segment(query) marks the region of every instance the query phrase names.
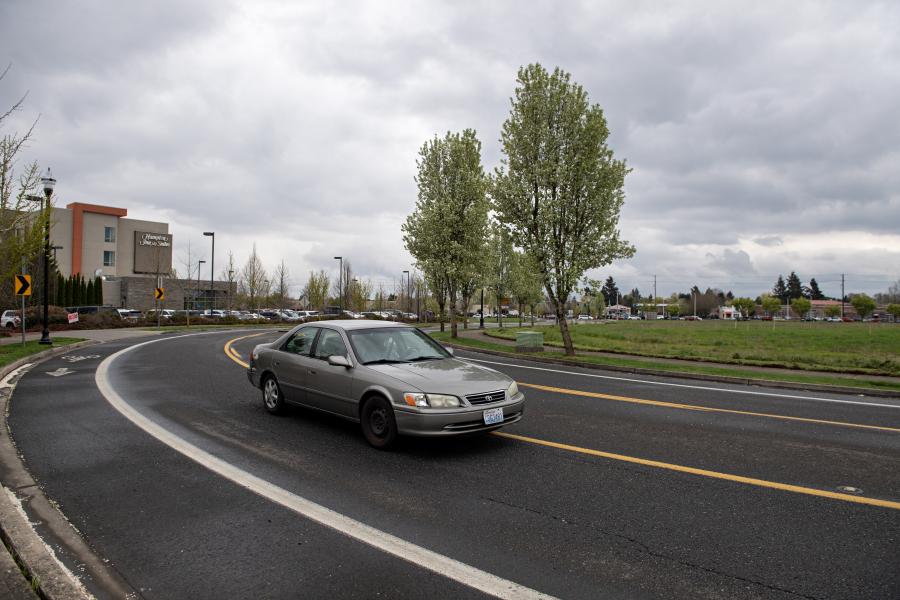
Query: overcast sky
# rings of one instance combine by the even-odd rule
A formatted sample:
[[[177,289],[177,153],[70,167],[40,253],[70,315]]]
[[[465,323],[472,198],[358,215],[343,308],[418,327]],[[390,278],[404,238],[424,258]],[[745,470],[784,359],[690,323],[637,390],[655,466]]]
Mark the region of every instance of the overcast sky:
[[[814,276],[828,295],[840,293],[840,273],[847,274],[847,291],[880,292],[900,276],[900,2],[662,3],[618,2],[248,2],[161,0],[150,3],[5,0],[0,6],[0,63],[12,65],[0,88],[2,112],[28,91],[27,102],[2,133],[20,132],[41,115],[25,159],[53,169],[60,203],[86,202],[127,208],[131,217],[169,222],[177,251],[189,240],[209,257],[207,230],[216,230],[216,271],[231,249],[242,267],[254,241],[270,271],[283,258],[299,288],[311,269],[338,268],[334,256],[349,258],[358,274],[377,280],[397,279],[412,262],[401,240],[400,225],[415,206],[416,152],[429,137],[473,127],[482,141],[486,170],[500,165],[499,131],[509,112],[518,68],[533,62],[566,70],[606,112],[612,149],[631,166],[620,224],[623,236],[638,248],[634,258],[591,271],[592,278],[614,277],[622,290],[637,286],[647,294],[657,274],[659,295],[707,285],[754,295],[770,289],[778,275],[795,270],[805,283]]]

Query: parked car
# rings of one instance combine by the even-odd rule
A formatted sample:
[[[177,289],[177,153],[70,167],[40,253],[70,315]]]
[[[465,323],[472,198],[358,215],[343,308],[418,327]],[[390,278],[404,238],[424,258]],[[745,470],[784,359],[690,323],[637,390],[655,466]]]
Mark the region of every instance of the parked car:
[[[110,306],[88,305],[90,306],[65,307],[65,310],[71,314],[76,312],[79,316],[86,315],[99,315],[105,313],[110,313],[112,316],[122,318],[122,316],[116,307]]]
[[[700,321],[704,320],[700,317],[694,316],[690,315],[692,316],[685,316],[683,319],[687,321]]]
[[[166,320],[175,314],[176,314],[174,310],[168,309],[161,309],[159,313],[160,318]],[[151,320],[157,320],[157,310],[151,310],[144,314],[146,319]]]
[[[8,310],[3,312],[2,317],[0,317],[0,326],[4,327],[13,328],[18,327],[21,321],[18,315],[18,311],[12,310]]]
[[[641,317],[633,315],[629,316],[628,316],[626,320],[641,320]],[[692,318],[691,320],[693,320]]]
[[[264,407],[272,414],[283,414],[289,404],[303,405],[360,423],[363,434],[370,445],[378,449],[389,449],[400,435],[438,437],[490,432],[521,420],[524,416],[525,399],[512,378],[486,367],[455,359],[452,353],[415,327],[388,322],[361,320],[343,320],[300,325],[273,342],[255,347],[251,354],[247,375],[252,385],[261,389]],[[320,373],[315,379],[306,375],[313,371]]]
[[[579,320],[592,320],[592,317],[589,315],[580,315],[576,318]]]
[[[126,309],[119,309],[119,312],[123,319],[127,320],[131,322],[136,322],[143,318],[143,314],[140,310]]]

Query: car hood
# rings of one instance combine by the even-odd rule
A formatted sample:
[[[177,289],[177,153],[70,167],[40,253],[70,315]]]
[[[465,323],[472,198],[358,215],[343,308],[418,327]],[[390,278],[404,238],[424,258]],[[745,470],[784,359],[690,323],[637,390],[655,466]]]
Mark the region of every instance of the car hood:
[[[409,384],[426,393],[443,393],[461,395],[500,390],[505,390],[514,381],[509,377],[495,370],[454,358],[450,359],[407,363],[376,365],[367,365],[366,367]]]

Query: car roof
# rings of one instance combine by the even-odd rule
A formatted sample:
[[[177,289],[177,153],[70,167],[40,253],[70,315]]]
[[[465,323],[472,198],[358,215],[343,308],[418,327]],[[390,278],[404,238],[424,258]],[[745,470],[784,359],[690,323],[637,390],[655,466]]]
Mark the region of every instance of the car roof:
[[[414,329],[412,326],[401,323],[378,321],[356,320],[343,320],[338,319],[333,320],[309,323],[309,325],[335,326],[345,330],[379,329],[396,328],[400,327]]]

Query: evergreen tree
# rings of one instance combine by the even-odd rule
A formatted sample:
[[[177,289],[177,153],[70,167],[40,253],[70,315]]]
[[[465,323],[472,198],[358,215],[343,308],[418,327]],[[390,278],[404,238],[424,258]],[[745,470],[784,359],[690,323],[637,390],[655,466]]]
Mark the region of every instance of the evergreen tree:
[[[65,293],[65,280],[61,274],[57,271],[56,299],[56,305],[61,307],[65,305],[66,300]]]
[[[632,298],[639,298],[641,297],[640,292],[638,288],[635,288],[631,290],[630,295]]]
[[[102,281],[101,276],[97,276],[94,281],[94,297],[93,302],[96,304],[101,305],[105,304],[104,303]]]
[[[93,304],[95,296],[94,284],[94,280],[88,280],[86,288],[85,299],[85,304]]]
[[[771,295],[776,298],[780,299],[783,303],[788,298],[788,292],[786,284],[782,276],[779,275],[778,279],[772,291]]]
[[[83,299],[81,281],[78,275],[75,275],[72,282],[73,286],[73,297],[72,302],[73,306],[81,306],[83,303]]]
[[[735,299],[735,297],[731,291],[729,290],[725,296],[725,299],[729,301],[731,301]]]
[[[803,293],[801,281],[794,271],[792,271],[787,281],[787,291],[788,301],[797,298],[803,297]]]
[[[619,295],[619,291],[612,276],[609,276],[604,285],[601,291],[604,297],[605,302],[607,306],[614,305],[617,301]]]
[[[89,301],[87,294],[87,288],[86,281],[83,275],[79,275],[80,280],[81,300],[81,304],[87,304]]]
[[[811,278],[809,286],[809,292],[812,300],[823,300],[825,297],[819,288],[818,284],[814,278]]]
[[[71,275],[64,280],[64,301],[62,305],[63,307],[73,306],[72,281],[72,277]]]

